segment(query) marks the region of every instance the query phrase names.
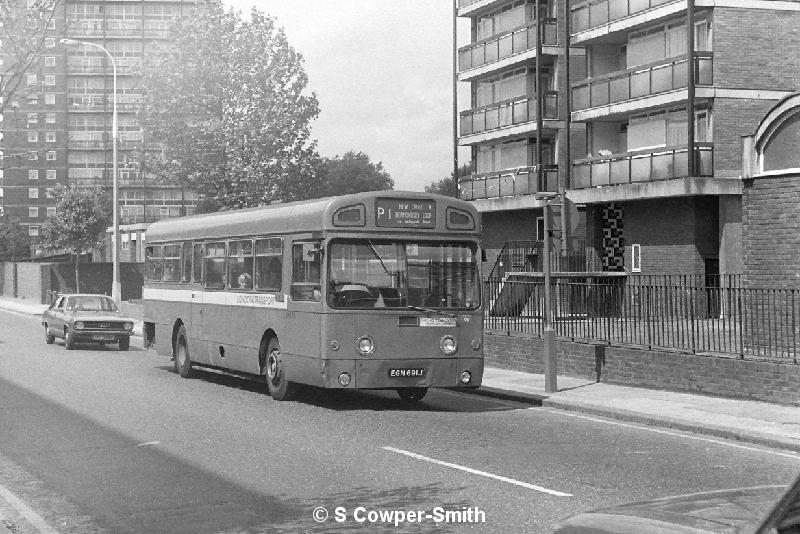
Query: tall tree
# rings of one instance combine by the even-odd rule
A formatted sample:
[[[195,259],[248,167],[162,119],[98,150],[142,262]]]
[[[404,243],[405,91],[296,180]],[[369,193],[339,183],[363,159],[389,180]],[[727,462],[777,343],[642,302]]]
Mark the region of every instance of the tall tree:
[[[424,191],[430,193],[435,193],[453,197],[458,197],[458,192],[452,171],[449,177],[440,179],[432,182],[425,186]],[[469,176],[471,173],[471,164],[464,164],[458,168],[458,177]]]
[[[224,209],[250,206],[291,198],[297,191],[284,191],[291,178],[316,168],[311,161],[316,153],[310,138],[309,122],[319,114],[315,95],[306,93],[307,80],[301,56],[290,46],[282,29],[276,26],[274,19],[254,8],[246,21],[237,11],[225,11],[218,3],[210,3],[178,30],[176,39],[147,66],[142,79],[145,97],[141,120],[146,138],[163,148],[148,164],[148,169],[159,169],[161,179],[193,187],[206,198],[205,206]]]
[[[321,166],[319,179],[322,196],[333,196],[368,191],[391,190],[395,184],[387,171],[385,171],[381,162],[371,163],[369,156],[362,152],[347,151],[344,155],[324,159]]]
[[[74,255],[76,290],[80,292],[79,271],[79,258],[81,254],[94,251],[101,247],[110,219],[109,214],[111,202],[105,192],[97,189],[80,188],[75,186],[56,189],[56,215],[46,219],[41,228],[40,243],[47,248],[64,250],[68,253]]]
[[[30,254],[30,248],[31,240],[25,227],[21,225],[19,219],[14,218],[7,220],[0,221],[0,260],[6,260],[15,261],[28,258]]]

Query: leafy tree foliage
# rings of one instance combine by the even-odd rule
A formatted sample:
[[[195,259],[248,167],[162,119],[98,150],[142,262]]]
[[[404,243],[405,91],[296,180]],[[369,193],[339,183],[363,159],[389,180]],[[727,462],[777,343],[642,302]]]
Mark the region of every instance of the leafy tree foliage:
[[[0,70],[0,113],[6,113],[8,109],[15,109],[27,95],[41,90],[41,71],[38,67],[46,49],[46,40],[48,36],[54,38],[55,32],[47,30],[47,26],[58,17],[57,11],[63,0],[3,0],[0,4],[0,44],[4,58]],[[6,122],[11,117],[6,116]]]
[[[25,227],[21,225],[19,219],[15,218],[0,222],[0,260],[6,260],[15,261],[28,258],[30,254],[30,248],[31,240]]]
[[[425,186],[425,192],[431,193],[435,193],[453,197],[458,197],[458,192],[452,171],[449,177],[440,179]],[[471,164],[465,164],[458,168],[458,174],[459,178],[471,175]]]
[[[177,38],[146,66],[142,80],[145,97],[141,120],[146,140],[163,148],[147,164],[148,169],[156,169],[162,180],[191,186],[205,198],[202,209],[229,209],[264,204],[276,199],[287,200],[299,194],[290,187],[296,178],[314,170],[315,147],[309,138],[309,122],[319,114],[316,95],[306,93],[307,80],[301,55],[291,48],[282,29],[276,26],[274,19],[253,8],[247,21],[234,11],[226,11],[218,4],[210,3],[177,31]]]
[[[74,255],[75,263],[76,289],[80,292],[79,279],[79,260],[80,254],[96,250],[101,247],[107,227],[111,224],[109,213],[112,204],[104,191],[73,186],[56,189],[56,214],[45,221],[40,230],[40,244],[46,248],[60,249]]]
[[[368,191],[392,190],[394,184],[393,180],[387,171],[385,171],[381,162],[371,163],[369,156],[361,152],[348,151],[344,155],[322,160],[320,170],[318,171],[321,196],[333,196]]]

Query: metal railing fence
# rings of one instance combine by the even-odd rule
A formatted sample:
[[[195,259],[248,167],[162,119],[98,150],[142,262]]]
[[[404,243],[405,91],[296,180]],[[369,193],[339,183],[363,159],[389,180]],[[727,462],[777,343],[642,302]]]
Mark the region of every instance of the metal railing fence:
[[[604,277],[596,273],[583,278],[556,278],[552,285],[552,320],[558,338],[575,341],[590,341],[701,353],[733,354],[741,358],[797,362],[797,348],[800,341],[800,290],[742,288],[739,276],[705,277],[673,277],[669,275]],[[485,326],[487,330],[523,335],[541,336],[544,316],[544,285],[541,279],[528,280],[491,278],[484,282]]]

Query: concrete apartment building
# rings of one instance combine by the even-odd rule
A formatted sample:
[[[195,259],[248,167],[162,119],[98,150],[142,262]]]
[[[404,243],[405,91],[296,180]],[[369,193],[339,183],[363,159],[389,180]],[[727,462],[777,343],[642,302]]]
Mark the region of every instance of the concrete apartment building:
[[[112,122],[113,80],[111,64],[102,50],[88,46],[66,46],[58,43],[62,37],[103,45],[114,57],[117,67],[118,151],[120,224],[135,224],[192,213],[196,200],[195,194],[170,184],[159,184],[142,164],[144,144],[135,114],[141,100],[137,87],[137,72],[154,44],[168,39],[173,22],[191,14],[197,5],[194,0],[83,1],[65,0],[55,3],[42,56],[27,73],[25,93],[15,97],[3,117],[3,138],[1,143],[4,159],[0,188],[6,218],[18,218],[32,236],[38,235],[39,226],[55,209],[51,191],[57,184],[112,188]]]
[[[741,137],[753,133],[761,119],[779,100],[800,88],[800,1],[681,0],[586,0],[569,4],[570,68],[564,67],[566,39],[557,31],[559,48],[542,47],[544,57],[552,58],[558,88],[559,120],[544,123],[556,144],[559,186],[565,192],[568,234],[601,262],[603,269],[707,275],[741,273]],[[485,215],[488,246],[497,247],[500,239],[537,239],[536,221],[542,210],[529,191],[502,190],[503,176],[513,175],[501,158],[499,187],[483,198],[472,196]],[[481,154],[495,141],[512,142],[520,133],[517,126],[487,125],[479,137],[465,130],[462,112],[459,144],[473,146],[474,175],[468,182],[483,179]],[[508,57],[485,60],[481,70],[460,65],[459,80],[472,83],[473,104],[481,83],[493,76],[501,79],[532,60],[514,49]],[[516,9],[534,10],[534,4],[507,1],[459,0],[458,15],[472,18],[472,48],[481,45],[476,30],[490,13]],[[556,14],[558,28],[564,24],[565,4],[560,0],[543,11]],[[501,41],[521,27],[515,19],[513,28],[502,28],[490,38]],[[560,114],[567,88],[570,92],[570,115]],[[567,159],[564,144],[566,130],[571,130],[571,156]],[[569,69],[569,79],[558,81]]]

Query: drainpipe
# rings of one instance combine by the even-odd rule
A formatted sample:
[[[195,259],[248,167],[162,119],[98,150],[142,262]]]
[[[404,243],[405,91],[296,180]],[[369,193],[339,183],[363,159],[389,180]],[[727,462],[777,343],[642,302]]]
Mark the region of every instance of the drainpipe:
[[[688,140],[687,144],[688,172],[689,177],[694,177],[696,174],[695,141],[694,107],[695,97],[695,68],[694,45],[694,0],[687,0],[687,109],[687,122],[688,126],[687,130]]]
[[[453,94],[453,178],[455,187],[456,197],[459,198],[459,178],[458,173],[459,169],[458,154],[458,110],[457,103],[458,61],[457,34],[458,0],[453,0],[453,44],[453,86],[452,88]]]
[[[542,134],[543,122],[542,118],[544,106],[542,104],[541,75],[542,33],[543,27],[541,13],[541,5],[537,2],[535,5],[536,29],[536,55],[535,59],[536,107],[537,112],[536,123],[537,163],[536,169],[537,183],[537,190],[541,192],[546,190],[542,180],[543,176],[542,167]],[[544,259],[549,262],[549,257]]]

